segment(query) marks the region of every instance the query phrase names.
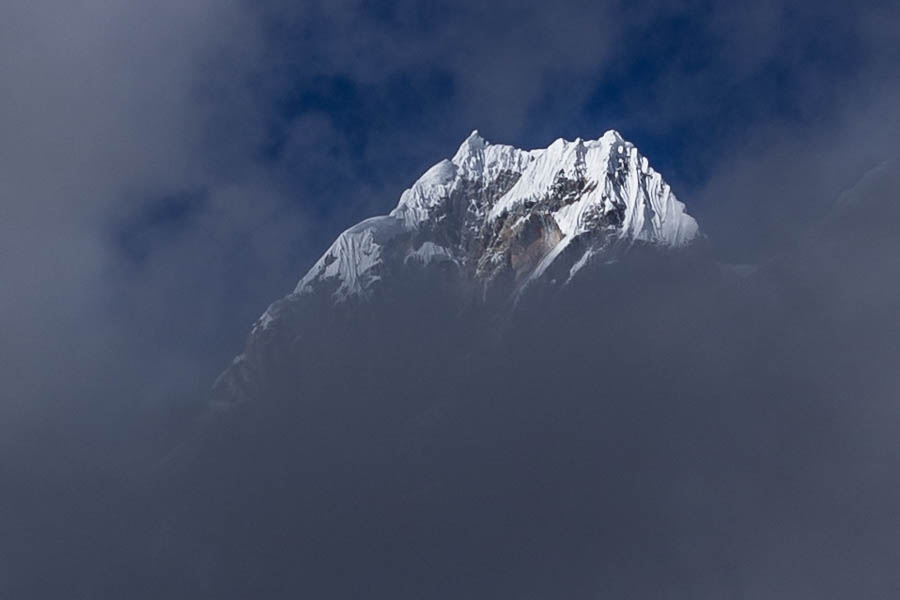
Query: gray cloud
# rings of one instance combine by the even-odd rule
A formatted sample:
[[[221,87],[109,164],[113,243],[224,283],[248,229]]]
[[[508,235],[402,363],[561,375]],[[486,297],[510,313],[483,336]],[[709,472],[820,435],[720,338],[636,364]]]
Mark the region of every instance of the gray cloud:
[[[641,144],[658,144],[664,172],[726,260],[765,262],[790,250],[862,173],[898,153],[898,8],[887,3],[779,2],[710,6],[704,2],[435,3],[293,2],[159,2],[130,6],[103,0],[74,3],[12,0],[0,22],[0,376],[0,462],[16,506],[35,509],[0,521],[23,546],[1,549],[33,567],[52,554],[41,542],[27,543],[34,523],[43,523],[39,540],[76,538],[55,548],[82,549],[76,528],[100,495],[109,509],[131,492],[135,465],[155,464],[190,424],[190,409],[239,347],[249,324],[269,301],[283,294],[341,228],[392,207],[403,188],[477,126],[491,141],[541,146],[559,135],[591,137],[614,125]],[[761,432],[788,446],[798,473],[822,463],[804,462],[809,446],[832,443],[847,451],[822,468],[846,489],[816,505],[810,491],[830,490],[825,480],[795,492],[822,513],[806,516],[781,496],[785,535],[769,528],[751,536],[756,552],[741,569],[748,596],[789,593],[759,574],[789,575],[790,559],[846,538],[822,523],[846,516],[830,502],[849,502],[868,551],[852,557],[834,545],[821,561],[803,564],[811,578],[823,564],[877,573],[892,544],[891,531],[877,533],[878,517],[892,514],[875,497],[896,497],[884,470],[893,464],[892,349],[889,337],[873,318],[856,338],[840,327],[834,335],[857,351],[828,355],[844,394],[860,388],[861,413],[837,402],[836,421],[819,411],[815,426],[838,428],[834,437],[817,429],[792,446],[791,434],[747,407],[748,427],[729,421],[738,442]],[[856,323],[860,298],[883,311],[895,292],[890,235],[880,253],[840,263],[831,255],[807,257],[844,325]],[[650,488],[675,497],[670,520],[665,502],[650,507],[659,527],[690,527],[693,511],[715,510],[702,495],[711,488],[715,498],[746,492],[747,480],[729,479],[717,462],[678,466]],[[668,540],[688,540],[695,551],[667,553],[668,567],[697,572],[724,541],[700,532]],[[179,557],[202,573],[216,561],[216,549],[186,546]],[[672,465],[648,439],[661,422],[633,430],[660,471]],[[802,434],[803,404],[765,404]],[[0,579],[16,576],[21,598],[40,575],[4,572],[0,559]],[[684,462],[700,450],[663,435]],[[607,463],[602,463],[627,490],[646,490]],[[751,350],[777,344],[741,330]],[[802,376],[806,392],[820,383],[814,364]],[[687,428],[691,416],[652,406]],[[771,523],[738,501],[739,516]],[[478,464],[471,456],[457,463],[443,457],[447,469]],[[614,423],[635,425],[624,404]],[[609,505],[635,523],[619,496]],[[877,229],[878,217],[858,225],[863,232]],[[89,564],[79,579],[91,595]],[[415,466],[413,482],[429,481]],[[771,368],[763,356],[748,364]],[[577,519],[566,523],[577,538]],[[448,425],[442,443],[453,444]],[[429,495],[427,507],[444,506]],[[854,488],[867,492],[853,503]]]
[[[4,372],[4,410],[42,411],[41,400],[78,393],[83,381],[100,378],[133,385],[132,374],[118,381],[132,357],[152,362],[183,344],[176,331],[205,313],[189,308],[212,301],[211,312],[222,311],[227,264],[221,254],[239,244],[248,258],[235,275],[254,276],[250,264],[260,271],[249,287],[270,277],[259,268],[278,245],[291,246],[275,216],[285,198],[244,164],[244,171],[226,178],[211,168],[216,155],[204,141],[207,110],[197,99],[222,36],[234,29],[237,7],[221,3],[186,6],[162,2],[149,7],[123,7],[117,3],[91,2],[68,6],[38,2],[12,4],[3,25],[2,69],[5,88],[2,116],[2,186],[3,210],[0,255]],[[113,230],[169,195],[202,188],[210,196],[203,215],[170,247],[154,247],[142,273],[124,273]],[[169,339],[156,338],[159,345],[141,347],[135,342],[127,314],[149,323],[156,309],[155,326],[169,329]],[[302,220],[294,213],[295,235],[302,236]],[[171,310],[180,297],[185,306],[179,311]]]

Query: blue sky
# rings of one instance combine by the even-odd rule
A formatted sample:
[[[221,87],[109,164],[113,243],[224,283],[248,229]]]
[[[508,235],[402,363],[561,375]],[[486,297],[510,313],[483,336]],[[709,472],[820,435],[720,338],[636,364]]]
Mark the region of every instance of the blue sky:
[[[0,24],[0,75],[5,86],[0,114],[0,252],[2,361],[5,379],[17,381],[4,407],[25,419],[42,405],[26,400],[76,393],[95,397],[94,385],[72,386],[71,380],[102,381],[105,390],[128,390],[136,405],[203,389],[240,346],[252,321],[275,299],[287,292],[340,231],[363,218],[391,210],[403,190],[431,165],[452,154],[473,128],[494,142],[542,148],[558,137],[593,138],[614,127],[642,148],[694,214],[724,261],[756,262],[789,247],[800,229],[826,211],[839,193],[875,165],[899,152],[900,48],[895,31],[900,9],[894,2],[772,1],[736,4],[687,0],[519,2],[306,0],[160,2],[123,5],[107,0],[61,4],[48,0],[13,0]],[[59,377],[47,378],[39,367],[47,356],[57,356]]]
[[[287,184],[312,192],[308,207],[322,216],[350,212],[343,226],[363,215],[388,210],[402,189],[437,159],[451,154],[470,129],[477,128],[490,140],[528,147],[543,147],[557,137],[598,137],[606,128],[616,128],[638,144],[670,181],[695,213],[712,213],[722,227],[735,227],[701,191],[712,178],[742,157],[764,129],[776,126],[784,136],[802,136],[837,125],[851,103],[863,100],[880,81],[896,79],[897,49],[875,26],[891,14],[888,6],[862,2],[849,11],[843,3],[760,3],[741,8],[709,2],[650,2],[492,3],[487,7],[476,4],[431,2],[343,3],[341,9],[312,4],[301,10],[290,4],[262,3],[254,9],[263,24],[265,65],[253,93],[265,125],[259,160],[285,174]],[[728,252],[753,258],[765,250],[746,240],[733,246],[728,229],[707,231]],[[345,168],[329,172],[307,154],[320,151]],[[319,146],[296,137],[325,136]],[[353,187],[373,187],[364,201]]]

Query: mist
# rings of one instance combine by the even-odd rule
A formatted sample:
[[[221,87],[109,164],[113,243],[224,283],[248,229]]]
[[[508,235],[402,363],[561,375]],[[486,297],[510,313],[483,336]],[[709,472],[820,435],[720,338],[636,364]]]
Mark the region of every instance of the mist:
[[[100,0],[70,4],[11,1],[0,20],[0,469],[0,591],[14,598],[387,597],[895,597],[897,547],[898,239],[896,235],[900,83],[897,5],[880,2],[766,2],[747,7],[711,6],[703,2],[433,3],[289,2],[158,2],[142,7]],[[363,218],[391,210],[401,192],[477,127],[489,140],[528,148],[617,128],[648,155],[697,219],[706,237],[701,257],[645,257],[600,271],[566,295],[500,320],[457,308],[448,283],[418,282],[356,317],[312,307],[296,319],[304,341],[285,340],[255,401],[223,412],[211,407],[213,381],[242,349],[249,327],[270,302],[287,293],[339,232]]]

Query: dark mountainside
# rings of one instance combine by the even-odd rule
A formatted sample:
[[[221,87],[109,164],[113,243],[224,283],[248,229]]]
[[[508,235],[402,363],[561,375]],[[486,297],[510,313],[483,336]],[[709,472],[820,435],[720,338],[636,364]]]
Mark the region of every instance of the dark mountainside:
[[[551,306],[528,307],[497,340],[488,325],[456,316],[438,295],[389,297],[338,325],[339,316],[322,332],[310,331],[267,379],[259,400],[219,414],[207,423],[203,438],[162,478],[170,543],[183,554],[157,556],[157,572],[179,573],[166,591],[204,590],[212,597],[374,596],[446,598],[652,596],[695,598],[747,593],[751,597],[771,597],[784,592],[766,582],[787,580],[822,597],[841,598],[852,592],[842,568],[887,572],[897,522],[897,490],[883,489],[882,470],[896,467],[896,457],[880,454],[879,416],[897,396],[897,297],[872,299],[865,314],[849,315],[821,269],[839,258],[828,255],[805,267],[803,279],[787,264],[773,265],[744,280],[723,279],[710,263],[650,255],[598,271]],[[858,544],[830,544],[851,527]],[[885,588],[884,582],[872,581],[872,598]],[[834,488],[831,481],[851,481],[852,487]],[[841,268],[865,269],[852,261]]]
[[[180,598],[692,598],[890,598],[900,590],[895,542],[900,534],[900,490],[892,483],[898,464],[891,427],[900,383],[900,294],[891,281],[900,273],[896,188],[888,183],[863,189],[863,198],[842,200],[827,219],[799,237],[793,251],[752,270],[721,266],[702,243],[675,250],[638,245],[614,262],[593,262],[566,288],[543,288],[499,313],[458,293],[460,281],[453,269],[416,270],[367,298],[336,303],[326,294],[305,295],[255,342],[251,386],[238,401],[222,402],[218,392],[186,442],[83,526],[92,540],[72,596],[70,574],[43,582],[46,591],[75,597]]]

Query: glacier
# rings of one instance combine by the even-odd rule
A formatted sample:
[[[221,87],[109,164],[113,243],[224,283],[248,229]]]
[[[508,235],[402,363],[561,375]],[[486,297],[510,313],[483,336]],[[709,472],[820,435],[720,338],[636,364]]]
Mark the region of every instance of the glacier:
[[[590,234],[597,238],[567,258],[566,281],[616,242],[643,243],[666,247],[685,247],[700,235],[698,225],[661,176],[635,146],[612,129],[595,140],[557,140],[545,149],[526,150],[485,141],[476,130],[463,142],[452,159],[444,159],[429,169],[401,196],[398,205],[387,215],[370,218],[346,230],[298,283],[293,294],[302,295],[327,286],[336,301],[367,295],[389,270],[385,265],[390,246],[404,246],[403,253],[390,252],[408,265],[411,258],[426,266],[434,262],[449,262],[467,271],[466,277],[489,286],[506,267],[513,266],[515,283],[510,290],[521,290],[522,285],[542,278],[567,252],[573,242]],[[525,244],[507,243],[517,239]]]

